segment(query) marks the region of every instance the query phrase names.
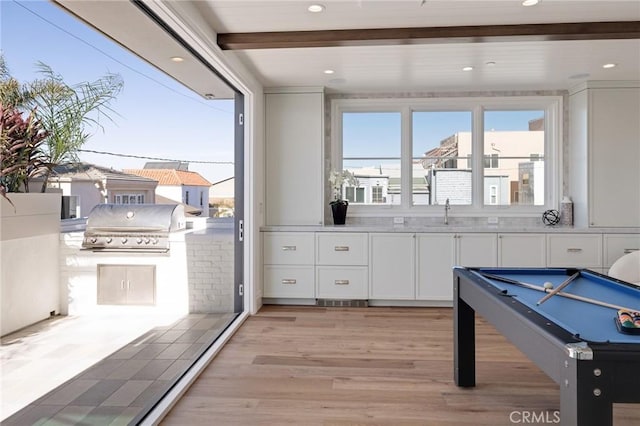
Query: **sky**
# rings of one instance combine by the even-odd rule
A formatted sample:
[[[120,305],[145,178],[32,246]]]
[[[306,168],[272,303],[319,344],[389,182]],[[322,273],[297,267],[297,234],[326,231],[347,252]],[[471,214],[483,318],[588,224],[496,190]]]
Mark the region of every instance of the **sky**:
[[[38,77],[36,63],[40,61],[48,65],[69,84],[95,80],[110,72],[120,74],[124,82],[124,89],[111,105],[117,114],[111,116],[113,122],[103,121],[103,130],[97,129],[83,149],[141,156],[156,157],[186,161],[233,162],[233,101],[205,99],[164,74],[50,2],[41,0],[22,1],[0,0],[0,47],[11,74],[20,82],[31,81]],[[80,153],[80,160],[120,170],[126,168],[142,168],[147,160],[107,155]],[[197,171],[212,183],[233,176],[233,166],[226,164],[199,164],[191,162],[188,170]]]

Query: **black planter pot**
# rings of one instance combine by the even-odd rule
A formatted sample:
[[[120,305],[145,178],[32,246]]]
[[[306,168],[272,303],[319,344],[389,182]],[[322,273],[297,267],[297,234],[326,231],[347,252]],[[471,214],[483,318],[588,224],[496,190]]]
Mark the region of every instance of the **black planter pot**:
[[[335,201],[331,203],[332,212],[334,223],[334,225],[344,225],[346,220],[346,216],[348,205],[348,201],[343,200],[341,201]]]

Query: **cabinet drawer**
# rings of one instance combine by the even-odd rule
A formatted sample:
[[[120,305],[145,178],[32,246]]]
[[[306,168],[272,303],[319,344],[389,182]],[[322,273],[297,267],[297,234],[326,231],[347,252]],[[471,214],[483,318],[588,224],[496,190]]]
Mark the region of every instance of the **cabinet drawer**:
[[[295,265],[314,265],[314,233],[273,233],[263,233],[264,261],[265,264]]]
[[[608,268],[618,259],[624,255],[636,250],[640,250],[640,234],[631,235],[613,234],[605,234],[603,243],[604,251],[604,267]]]
[[[368,299],[368,281],[367,283],[368,274],[367,267],[338,267],[325,266],[317,268],[317,281],[318,285],[317,298],[342,299]]]
[[[314,266],[267,266],[264,267],[264,280],[263,297],[290,298],[315,298]]]
[[[590,235],[560,234],[558,235],[547,235],[547,266],[552,267],[591,267],[595,268],[602,267],[602,235]]]
[[[316,234],[317,246],[317,264],[322,265],[360,265],[364,266],[368,264],[368,233],[319,233]]]
[[[498,266],[503,267],[546,267],[546,239],[544,234],[499,234],[498,239]]]

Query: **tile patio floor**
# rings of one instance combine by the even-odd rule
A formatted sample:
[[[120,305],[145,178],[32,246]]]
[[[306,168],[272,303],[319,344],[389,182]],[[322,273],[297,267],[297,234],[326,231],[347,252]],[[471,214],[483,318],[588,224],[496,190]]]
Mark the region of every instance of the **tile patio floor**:
[[[179,318],[168,315],[150,315],[143,310],[73,317],[56,317],[2,338],[0,375],[1,383],[0,392],[2,425],[106,425],[127,424],[154,403],[234,318],[236,314],[194,314]]]

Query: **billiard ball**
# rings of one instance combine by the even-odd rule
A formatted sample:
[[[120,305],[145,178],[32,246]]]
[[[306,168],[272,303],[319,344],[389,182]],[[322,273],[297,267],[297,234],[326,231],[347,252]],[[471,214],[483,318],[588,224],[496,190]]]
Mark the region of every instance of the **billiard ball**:
[[[546,283],[545,281],[543,285],[544,289],[553,289],[553,287],[554,287],[552,283],[547,281]]]

